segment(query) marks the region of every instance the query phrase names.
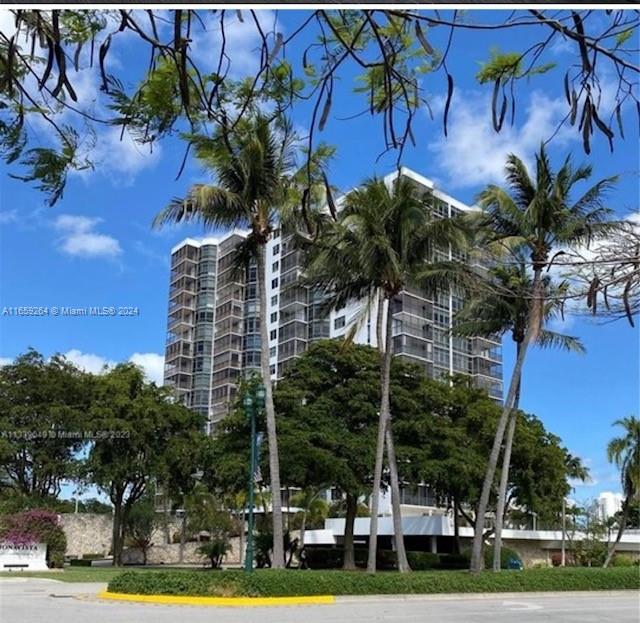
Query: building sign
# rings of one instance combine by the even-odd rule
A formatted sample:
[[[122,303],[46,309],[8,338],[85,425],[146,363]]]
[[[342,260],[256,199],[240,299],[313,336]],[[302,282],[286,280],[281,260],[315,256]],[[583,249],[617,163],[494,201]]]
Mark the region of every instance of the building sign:
[[[0,571],[19,571],[24,570],[35,571],[48,570],[46,562],[46,544],[12,544],[4,542],[0,542]]]

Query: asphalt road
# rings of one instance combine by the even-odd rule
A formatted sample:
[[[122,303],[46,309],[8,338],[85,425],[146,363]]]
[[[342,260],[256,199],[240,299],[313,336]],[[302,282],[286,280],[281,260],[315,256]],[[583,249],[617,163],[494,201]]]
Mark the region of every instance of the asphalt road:
[[[0,579],[0,620],[4,623],[46,623],[62,621],[70,623],[174,623],[181,620],[190,623],[361,623],[374,621],[397,622],[422,622],[427,621],[476,623],[535,623],[543,621],[557,623],[637,623],[640,617],[640,603],[638,594],[633,592],[495,595],[461,596],[343,598],[333,605],[248,608],[223,608],[155,605],[101,601],[94,596],[105,587],[100,584],[72,584],[49,580],[14,579]]]

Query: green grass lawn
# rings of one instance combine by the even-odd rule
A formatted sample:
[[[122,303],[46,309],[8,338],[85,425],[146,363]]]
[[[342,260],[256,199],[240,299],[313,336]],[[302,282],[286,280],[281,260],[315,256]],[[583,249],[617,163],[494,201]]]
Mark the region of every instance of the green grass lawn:
[[[74,583],[95,582],[107,583],[117,575],[121,574],[125,571],[130,572],[140,572],[159,571],[163,571],[157,567],[127,567],[126,569],[109,567],[66,567],[63,571],[21,572],[0,572],[0,583],[3,578],[14,577],[42,578]],[[166,571],[180,571],[184,570],[193,572],[193,569],[184,568],[166,567]]]

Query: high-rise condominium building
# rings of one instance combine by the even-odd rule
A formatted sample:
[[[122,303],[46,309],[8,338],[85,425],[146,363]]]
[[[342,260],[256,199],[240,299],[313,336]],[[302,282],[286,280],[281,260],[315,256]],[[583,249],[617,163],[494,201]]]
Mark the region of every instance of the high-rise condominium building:
[[[259,369],[260,346],[258,302],[255,266],[246,271],[238,270],[234,263],[234,251],[246,234],[235,231],[221,238],[186,239],[172,249],[165,369],[165,384],[173,386],[181,400],[189,407],[207,416],[209,433],[227,412],[241,375]],[[277,379],[314,340],[343,336],[350,326],[357,326],[355,341],[376,346],[375,324],[376,308],[360,301],[326,314],[321,309],[321,296],[311,288],[301,285],[302,258],[291,237],[277,230],[267,245],[266,275],[270,361],[273,378]],[[430,377],[439,378],[454,373],[468,374],[495,399],[502,398],[501,346],[498,340],[483,338],[462,338],[451,335],[452,318],[462,305],[462,298],[448,289],[430,297],[415,288],[407,288],[392,300],[394,353],[423,367]],[[431,196],[436,214],[447,219],[472,209],[435,188],[433,182],[404,167],[401,172]],[[450,249],[442,248],[434,251],[437,258],[467,261],[466,257],[453,255]],[[390,184],[398,173],[384,178]]]

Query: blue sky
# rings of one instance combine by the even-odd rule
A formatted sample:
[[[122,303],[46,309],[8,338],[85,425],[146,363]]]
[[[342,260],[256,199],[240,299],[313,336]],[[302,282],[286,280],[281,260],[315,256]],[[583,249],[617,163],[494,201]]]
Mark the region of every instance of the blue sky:
[[[100,162],[95,172],[71,176],[63,199],[53,208],[46,207],[43,195],[25,183],[9,178],[4,164],[0,179],[0,306],[137,306],[138,317],[89,318],[17,317],[0,316],[0,357],[8,361],[31,346],[48,356],[59,351],[92,371],[105,363],[132,359],[146,368],[151,378],[161,378],[165,331],[170,247],[187,235],[204,235],[200,227],[183,227],[159,232],[149,229],[153,216],[173,197],[182,195],[190,184],[207,179],[197,163],[190,161],[180,181],[174,180],[182,154],[178,141],[163,142],[151,155],[128,140],[120,143],[115,133],[101,130],[94,155]],[[425,78],[436,120],[421,112],[414,133],[418,144],[406,152],[403,163],[435,181],[444,191],[468,203],[486,183],[499,182],[505,155],[512,151],[529,161],[542,140],[549,137],[566,111],[561,81],[565,66],[574,61],[569,45],[557,42],[547,59],[559,63],[555,70],[520,85],[516,124],[496,135],[491,128],[489,105],[490,87],[480,88],[473,77],[493,46],[505,51],[522,48],[541,33],[512,31],[459,36],[448,64],[456,82],[448,139],[442,134],[442,111],[446,87],[442,74]],[[589,352],[584,356],[548,351],[533,351],[526,365],[521,406],[541,418],[592,470],[593,482],[576,488],[577,498],[591,497],[605,490],[619,490],[618,475],[606,461],[605,445],[614,432],[611,425],[615,419],[638,412],[639,333],[623,321],[605,325],[581,317],[568,319],[560,329],[582,338]],[[335,101],[328,126],[319,138],[338,147],[330,172],[333,184],[345,191],[371,175],[388,173],[394,166],[394,154],[377,159],[383,148],[380,120],[365,115],[348,121],[339,121],[366,108],[363,101],[350,92],[348,72]],[[626,110],[627,141],[617,141],[613,155],[600,135],[595,137],[591,157],[584,156],[577,132],[563,129],[552,143],[551,153],[555,163],[572,151],[576,159],[592,163],[596,178],[621,173],[621,181],[609,200],[621,216],[638,209],[638,149],[637,120]],[[258,62],[252,51],[258,41],[246,25],[235,23],[228,32],[239,73],[251,70]],[[292,31],[305,15],[300,11],[262,13],[264,24],[276,20],[285,34]],[[132,39],[115,49],[114,63],[138,57]],[[211,58],[209,50],[218,44],[213,30],[198,43],[202,59]],[[80,100],[90,102],[95,96],[95,83],[83,73]],[[434,29],[429,34],[434,46],[443,47],[446,31]],[[302,108],[293,115],[296,125],[305,127],[309,108]],[[510,373],[514,353],[505,342],[505,373]],[[613,78],[605,73],[604,98],[611,98]],[[0,28],[10,28],[5,10],[0,13]],[[31,127],[36,134],[46,132],[37,122]],[[124,72],[134,80],[135,65]],[[291,47],[287,52],[293,59],[298,51]]]

